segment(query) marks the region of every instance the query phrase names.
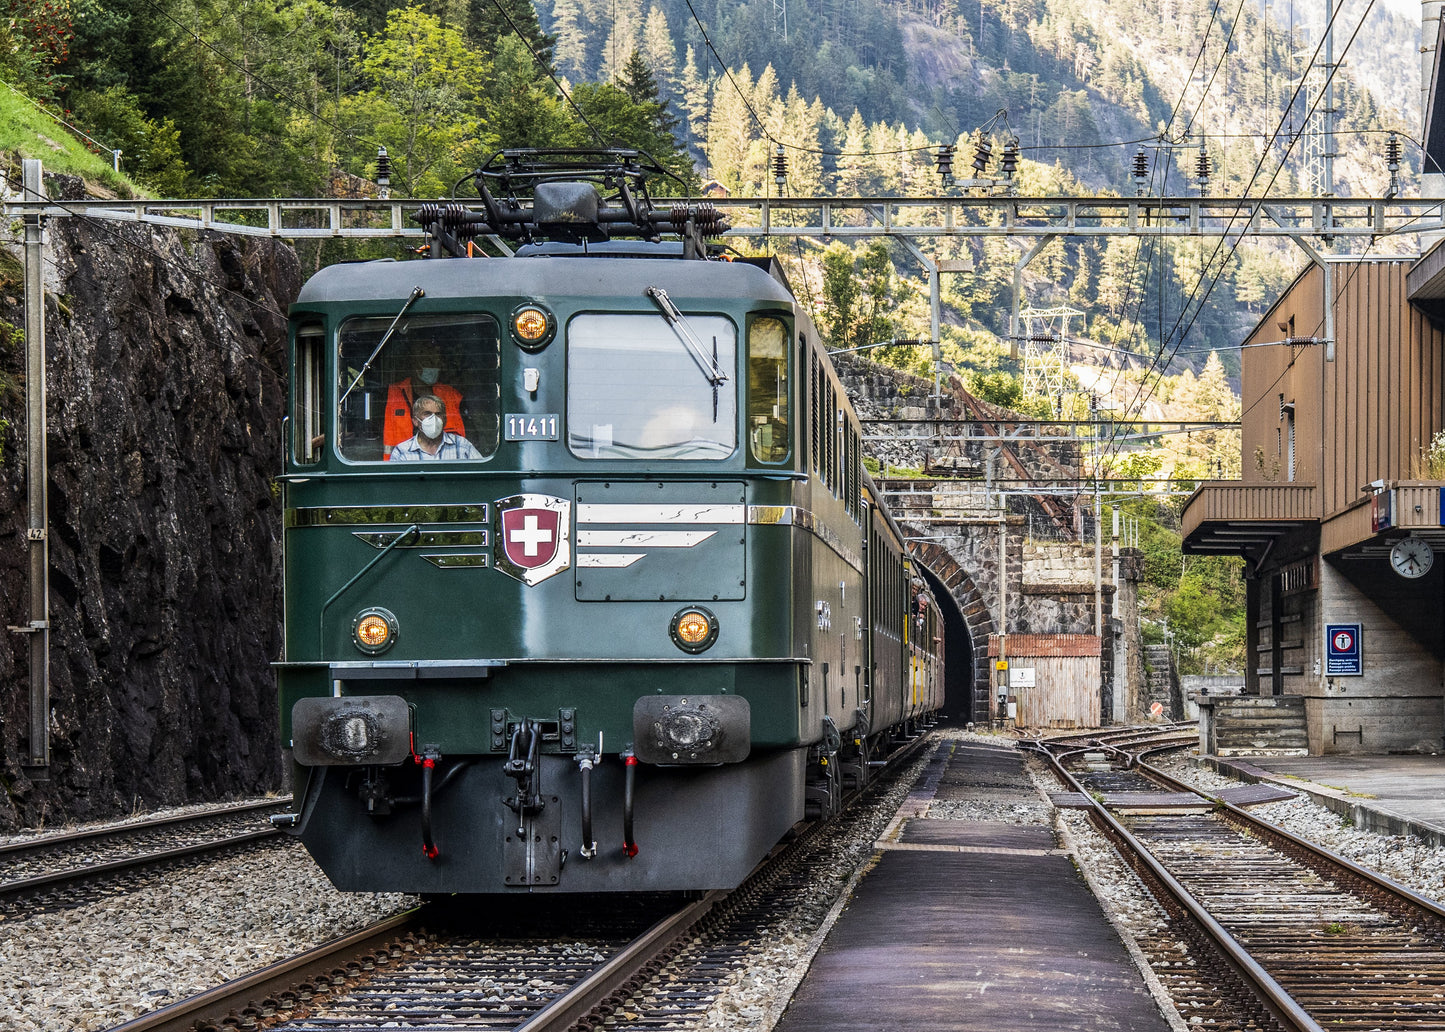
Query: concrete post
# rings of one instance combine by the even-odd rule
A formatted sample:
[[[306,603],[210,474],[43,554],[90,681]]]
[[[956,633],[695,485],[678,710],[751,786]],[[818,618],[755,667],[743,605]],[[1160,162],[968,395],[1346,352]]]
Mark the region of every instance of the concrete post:
[[[25,627],[13,629],[30,635],[30,687],[28,765],[43,774],[50,763],[49,688],[48,541],[46,423],[46,355],[43,288],[43,227],[40,215],[27,215],[24,219],[24,301],[26,326],[27,486],[27,538],[30,572],[30,621]],[[45,201],[41,161],[27,158],[23,164],[24,201]]]

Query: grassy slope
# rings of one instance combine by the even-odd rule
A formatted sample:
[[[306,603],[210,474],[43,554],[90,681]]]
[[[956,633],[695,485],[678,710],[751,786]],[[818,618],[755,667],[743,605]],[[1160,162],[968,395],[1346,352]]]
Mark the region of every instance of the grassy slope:
[[[0,154],[41,160],[45,172],[77,175],[83,178],[90,193],[99,196],[139,197],[143,193],[126,177],[113,169],[109,155],[100,156],[87,149],[85,143],[28,99],[6,86],[0,84]],[[18,183],[18,167],[11,176]]]

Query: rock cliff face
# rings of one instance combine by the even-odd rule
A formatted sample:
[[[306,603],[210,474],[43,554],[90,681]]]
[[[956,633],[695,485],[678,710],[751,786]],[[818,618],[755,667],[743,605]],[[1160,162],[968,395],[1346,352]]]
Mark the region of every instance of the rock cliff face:
[[[278,472],[285,397],[285,311],[302,282],[296,254],[281,242],[64,218],[47,226],[46,287],[51,608],[52,762],[49,781],[29,781],[20,768],[28,749],[28,647],[22,634],[6,633],[0,666],[0,830],[274,789],[281,779],[274,680],[268,665],[280,651],[280,516],[272,478]],[[0,514],[0,625],[23,624],[28,619],[23,388],[1,396]],[[22,287],[13,261],[0,270],[0,384],[24,377]],[[76,196],[78,183],[48,180],[51,197]]]

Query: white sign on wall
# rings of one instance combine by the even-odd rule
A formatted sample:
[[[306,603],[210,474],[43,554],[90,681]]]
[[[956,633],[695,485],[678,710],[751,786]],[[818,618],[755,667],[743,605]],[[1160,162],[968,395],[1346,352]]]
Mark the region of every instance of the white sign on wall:
[[[1009,670],[1011,688],[1031,688],[1036,686],[1035,668],[1014,667]]]

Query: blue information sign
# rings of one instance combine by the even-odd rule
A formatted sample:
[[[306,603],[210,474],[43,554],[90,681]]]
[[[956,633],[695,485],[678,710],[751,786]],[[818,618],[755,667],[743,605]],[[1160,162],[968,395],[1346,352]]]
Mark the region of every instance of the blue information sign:
[[[1326,650],[1326,675],[1331,676],[1362,676],[1361,645],[1361,626],[1358,622],[1348,624],[1325,624]]]

